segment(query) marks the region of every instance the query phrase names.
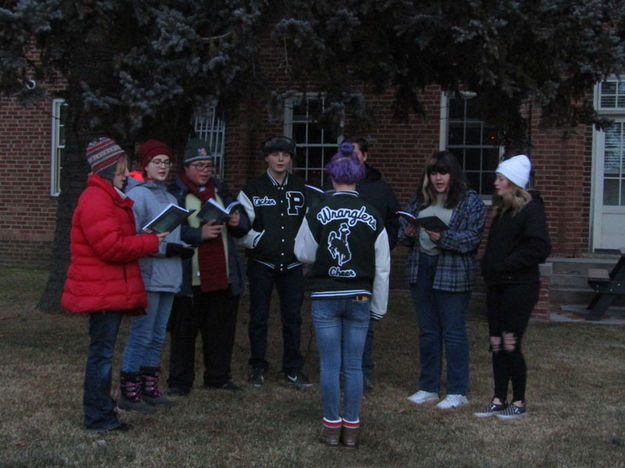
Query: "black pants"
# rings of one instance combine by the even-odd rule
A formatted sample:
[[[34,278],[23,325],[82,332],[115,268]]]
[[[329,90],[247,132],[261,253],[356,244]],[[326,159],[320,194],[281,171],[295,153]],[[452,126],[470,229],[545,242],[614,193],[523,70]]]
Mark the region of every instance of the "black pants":
[[[195,351],[196,338],[199,331],[202,338],[204,365],[204,385],[220,386],[231,380],[231,361],[234,343],[239,296],[232,295],[230,289],[211,292],[201,292],[200,287],[194,287],[194,297],[175,297],[170,319],[171,343],[170,365],[168,383],[169,387],[174,387],[189,391],[194,383]]]
[[[283,352],[282,370],[288,372],[301,369],[303,365],[303,358],[300,352],[301,316],[301,308],[304,296],[304,290],[303,275],[301,266],[282,272],[277,272],[258,262],[249,260],[247,272],[250,291],[250,310],[249,335],[251,351],[249,363],[252,368],[268,369],[268,363],[265,359],[267,347],[267,340],[268,324],[272,291],[275,284],[279,296],[282,326]]]
[[[525,360],[521,350],[521,341],[528,324],[531,313],[538,300],[540,282],[532,282],[489,286],[487,290],[487,310],[490,338],[497,337],[501,338],[501,344],[497,347],[492,346],[492,361],[495,389],[493,394],[503,402],[507,400],[508,382],[512,383],[512,401],[525,401],[525,394],[527,375]],[[512,333],[516,341],[513,349],[505,349],[503,333]]]

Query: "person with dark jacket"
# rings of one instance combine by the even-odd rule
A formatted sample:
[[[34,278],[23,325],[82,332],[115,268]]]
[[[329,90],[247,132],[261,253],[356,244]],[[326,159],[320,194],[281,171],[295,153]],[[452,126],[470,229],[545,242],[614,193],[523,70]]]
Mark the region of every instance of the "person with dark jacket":
[[[527,155],[517,155],[501,163],[496,170],[495,193],[493,197],[494,216],[482,262],[482,271],[487,287],[487,309],[494,381],[494,396],[490,402],[474,414],[478,417],[496,416],[503,419],[513,419],[526,415],[525,394],[527,377],[526,364],[521,348],[521,341],[528,324],[532,310],[538,300],[540,284],[539,264],[545,261],[552,250],[542,200],[537,192],[524,190],[530,179],[531,164]],[[508,384],[512,383],[512,404],[507,404]]]
[[[313,264],[308,280],[311,291],[313,321],[319,352],[321,373],[320,384],[323,414],[323,421],[320,439],[325,445],[336,446],[341,440],[346,447],[355,447],[358,443],[360,423],[359,416],[363,393],[362,356],[370,317],[379,319],[386,313],[388,297],[388,281],[390,266],[389,248],[386,230],[378,211],[360,198],[355,190],[357,181],[362,179],[366,169],[354,154],[354,144],[344,142],[326,167],[336,192],[308,213],[301,226],[295,240],[295,253],[300,261]],[[340,381],[341,370],[344,378],[344,404],[343,417],[339,417],[341,400]]]
[[[367,139],[360,137],[355,137],[347,140],[355,146],[354,153],[365,166],[365,177],[357,183],[356,190],[362,199],[377,209],[384,223],[389,242],[389,249],[393,251],[398,239],[399,222],[396,212],[400,208],[393,189],[382,177],[380,171],[368,164],[369,156],[369,143]],[[374,326],[375,320],[370,320],[362,361],[365,392],[373,390],[372,375],[374,367],[373,352]]]
[[[282,370],[285,374],[286,381],[298,389],[309,387],[311,383],[302,371],[303,359],[300,350],[301,322],[301,307],[304,295],[304,287],[302,265],[293,252],[294,240],[309,205],[306,185],[302,178],[289,172],[297,144],[286,136],[275,136],[263,141],[261,151],[267,165],[266,172],[248,183],[237,196],[249,218],[252,227],[247,234],[240,239],[240,244],[245,247],[248,258],[247,271],[250,293],[250,311],[249,334],[251,353],[249,361],[250,373],[248,380],[255,387],[263,386],[268,366],[265,356],[267,347],[267,329],[272,291],[275,283],[280,301],[283,344]]]
[[[132,209],[133,201],[124,194],[123,189],[128,174],[126,154],[111,138],[101,138],[88,144],[86,155],[92,172],[88,179],[88,185],[80,197],[72,218],[70,252],[71,260],[62,297],[62,306],[74,314],[89,314],[89,331],[90,341],[85,372],[83,401],[84,423],[87,429],[96,432],[103,432],[128,429],[128,425],[119,421],[116,410],[116,403],[111,397],[112,363],[118,331],[124,315],[143,315],[148,304],[138,259],[157,252],[161,241],[167,234],[136,234],[135,220]]]
[[[250,229],[247,215],[236,210],[225,218],[224,224],[216,224],[214,219],[205,224],[196,216],[202,206],[212,197],[220,206],[228,206],[234,199],[224,182],[212,174],[214,159],[203,140],[195,138],[188,141],[184,155],[184,170],[176,178],[169,188],[179,205],[195,211],[181,227],[181,240],[196,248],[193,257],[183,261],[183,279],[180,293],[175,297],[170,320],[171,346],[168,394],[182,396],[189,394],[194,382],[195,346],[198,331],[202,338],[204,365],[204,376],[203,383],[205,387],[233,391],[241,390],[231,379],[231,361],[234,343],[239,300],[243,285],[242,271],[233,237],[240,237]]]

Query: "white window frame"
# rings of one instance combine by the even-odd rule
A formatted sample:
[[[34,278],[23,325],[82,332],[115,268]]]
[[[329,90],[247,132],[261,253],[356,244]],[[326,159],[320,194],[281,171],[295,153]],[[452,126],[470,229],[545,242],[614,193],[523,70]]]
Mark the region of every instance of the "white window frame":
[[[293,126],[299,124],[306,124],[306,141],[296,141],[297,147],[297,157],[293,159],[292,171],[302,176],[305,180],[309,181],[309,174],[313,171],[320,171],[320,183],[322,187],[325,182],[325,165],[336,152],[343,138],[342,132],[338,135],[336,140],[328,141],[325,140],[326,129],[321,129],[322,134],[321,143],[316,142],[312,143],[308,143],[308,124],[314,122],[311,117],[307,106],[305,120],[293,121],[293,114],[294,106],[299,103],[305,98],[308,102],[316,100],[321,100],[322,111],[325,105],[325,95],[321,92],[313,93],[299,93],[285,100],[284,115],[284,124],[283,129],[284,135],[293,138]],[[322,153],[321,162],[321,167],[310,167],[308,164],[308,150],[311,148],[321,148]],[[302,155],[304,153],[305,166],[296,166],[295,163]],[[341,127],[343,127],[343,118],[341,121]]]
[[[448,141],[449,131],[449,101],[450,97],[448,92],[443,92],[441,95],[441,108],[439,134],[439,149],[442,151],[449,149]],[[463,99],[470,99],[476,96],[476,93],[469,91],[461,91],[460,94]],[[492,203],[492,195],[477,193],[488,206]],[[498,158],[501,162],[504,152],[504,147],[499,144],[499,151]],[[485,122],[481,120],[474,120],[475,123],[479,122],[485,126]],[[485,171],[479,170],[480,175]]]
[[[52,100],[51,125],[51,137],[50,172],[50,195],[57,198],[61,192],[61,175],[62,165],[61,167],[62,156],[65,149],[65,141],[63,137],[63,130],[65,127],[62,117],[62,109],[66,104],[64,99],[58,98]]]
[[[594,105],[596,110],[602,115],[607,116],[615,114],[620,116],[625,114],[625,88],[623,94],[618,92],[619,84],[625,87],[625,76],[618,77],[613,75],[595,85],[594,94]],[[624,101],[624,105],[619,107],[620,106],[602,107],[602,95],[603,83],[607,83],[615,83],[617,88],[615,98],[621,97]]]

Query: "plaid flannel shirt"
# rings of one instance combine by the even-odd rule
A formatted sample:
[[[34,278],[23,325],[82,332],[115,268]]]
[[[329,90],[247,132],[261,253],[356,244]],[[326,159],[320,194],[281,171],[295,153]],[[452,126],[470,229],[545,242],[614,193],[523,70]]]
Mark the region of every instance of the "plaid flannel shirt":
[[[455,292],[464,292],[472,289],[478,269],[478,265],[475,256],[481,240],[486,218],[486,206],[474,190],[468,190],[465,196],[454,209],[450,221],[449,229],[441,233],[441,238],[437,244],[440,252],[433,285],[433,289]],[[410,248],[406,266],[407,279],[410,284],[416,283],[417,277],[420,251],[418,239],[405,236],[406,219],[400,218],[400,224],[399,241]],[[418,196],[414,193],[404,210],[417,216],[420,210],[421,202]]]

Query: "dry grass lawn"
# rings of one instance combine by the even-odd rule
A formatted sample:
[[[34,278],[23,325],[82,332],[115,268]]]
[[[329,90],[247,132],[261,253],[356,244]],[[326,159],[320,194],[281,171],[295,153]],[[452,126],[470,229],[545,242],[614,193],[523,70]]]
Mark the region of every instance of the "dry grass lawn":
[[[318,385],[302,393],[284,385],[279,371],[281,346],[277,313],[272,316],[272,338],[268,357],[273,366],[265,387],[256,390],[245,383],[248,347],[246,295],[241,306],[233,366],[234,380],[245,388],[238,394],[195,388],[189,397],[180,399],[177,407],[147,417],[126,413],[121,417],[133,426],[132,432],[92,436],[83,429],[81,405],[83,370],[88,342],[86,318],[67,315],[43,315],[33,310],[46,279],[46,272],[1,267],[0,324],[0,466],[122,466],[126,467],[185,466],[353,466],[357,467],[454,466],[485,467],[526,466],[625,466],[625,328],[589,323],[577,324],[531,323],[524,346],[529,372],[527,401],[529,417],[513,421],[474,418],[471,414],[491,397],[492,384],[485,318],[474,310],[468,323],[471,342],[471,405],[444,413],[432,405],[417,407],[405,399],[417,389],[417,330],[409,297],[393,292],[388,316],[378,324],[375,346],[375,391],[365,396],[361,416],[363,426],[360,449],[328,448],[316,441],[321,419]],[[304,309],[302,347],[306,357],[305,371],[314,383],[318,382],[318,360],[307,304]],[[128,322],[124,322],[114,365],[117,373]],[[166,374],[167,358],[162,361]]]

